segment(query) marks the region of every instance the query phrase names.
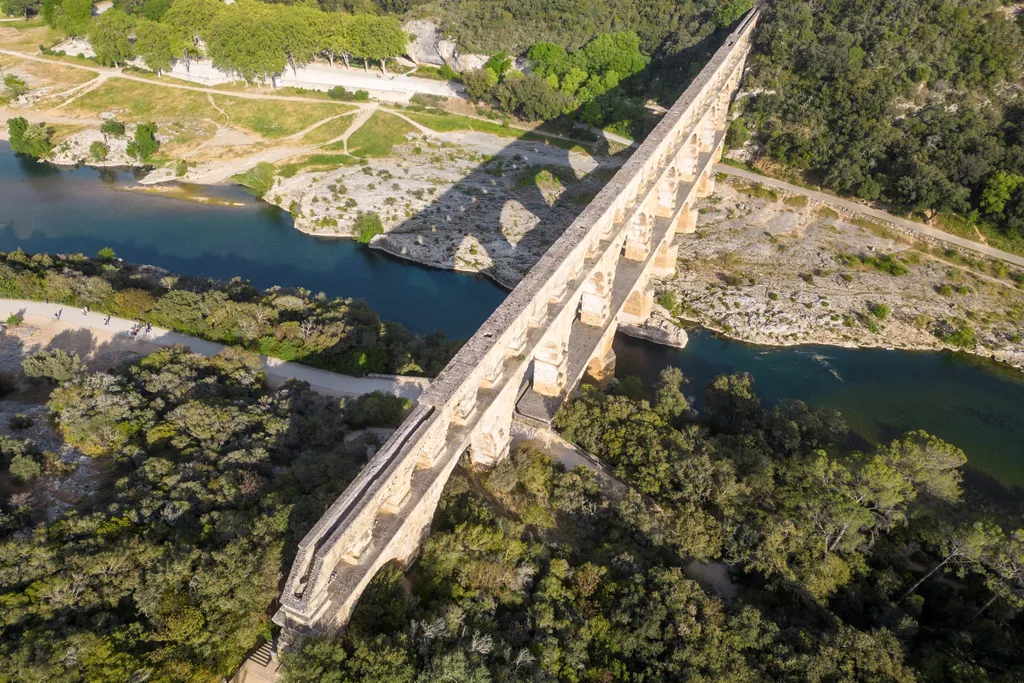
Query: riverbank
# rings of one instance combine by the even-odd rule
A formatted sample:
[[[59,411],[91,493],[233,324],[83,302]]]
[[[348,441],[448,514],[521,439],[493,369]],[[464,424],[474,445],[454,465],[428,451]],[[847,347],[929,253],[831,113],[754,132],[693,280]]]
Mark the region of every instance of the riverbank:
[[[680,255],[675,276],[654,280],[657,302],[650,326],[692,322],[739,341],[777,347],[818,344],[842,347],[966,352],[1024,369],[1024,295],[1018,284],[1024,275],[1000,262],[974,259],[952,249],[940,249],[855,215],[845,215],[796,195],[785,196],[765,188],[719,183],[715,195],[700,202],[696,232],[676,237]]]

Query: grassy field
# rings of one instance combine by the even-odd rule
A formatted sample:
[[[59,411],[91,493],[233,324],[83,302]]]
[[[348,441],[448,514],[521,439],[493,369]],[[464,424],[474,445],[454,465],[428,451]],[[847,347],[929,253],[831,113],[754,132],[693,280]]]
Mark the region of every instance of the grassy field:
[[[395,145],[404,142],[406,134],[418,132],[412,125],[398,117],[378,111],[371,116],[348,140],[348,146],[349,154],[360,157],[371,157],[380,158],[389,156]]]
[[[335,119],[321,125],[304,135],[300,140],[303,144],[322,144],[327,142],[344,134],[351,125],[354,119],[352,115],[348,115]]]
[[[340,166],[357,164],[360,160],[355,157],[343,154],[312,154],[294,161],[277,166],[275,170],[278,176],[289,178],[302,171],[329,171],[334,170]]]
[[[253,100],[220,96],[215,96],[215,103],[229,115],[231,124],[243,127],[269,139],[278,139],[298,132],[325,118],[347,112],[351,108],[329,103],[291,102],[275,100]]]
[[[208,100],[206,94],[193,91],[168,88],[120,79],[110,79],[106,83],[69,104],[67,110],[81,113],[94,114],[115,109],[119,111],[119,117],[129,122],[154,121],[173,119],[217,119],[218,113]]]
[[[209,119],[225,124],[224,116],[211,103],[206,93],[114,78],[68,105],[69,111],[92,115],[107,111],[118,110],[120,117],[130,122]],[[350,111],[350,107],[328,103],[293,102],[273,100],[256,100],[215,95],[214,103],[229,116],[230,125],[244,128],[269,139],[278,139],[298,132],[325,118]]]
[[[0,25],[0,45],[5,49],[37,54],[39,44],[48,46],[53,44],[64,35],[46,26],[40,18],[27,22],[5,22]]]

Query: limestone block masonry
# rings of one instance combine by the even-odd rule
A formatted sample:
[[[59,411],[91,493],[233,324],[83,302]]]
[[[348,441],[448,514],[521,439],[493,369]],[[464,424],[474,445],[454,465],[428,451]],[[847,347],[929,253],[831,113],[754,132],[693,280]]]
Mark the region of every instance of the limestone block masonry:
[[[639,324],[650,314],[653,296],[648,285],[652,274],[675,268],[674,236],[695,229],[695,200],[714,191],[714,165],[722,153],[729,103],[740,82],[759,10],[749,13],[639,148],[438,376],[420,398],[419,405],[300,543],[274,621],[282,627],[283,648],[310,634],[330,633],[344,626],[365,587],[383,565],[392,560],[408,562],[416,556],[449,475],[466,451],[476,466],[491,466],[508,454],[513,420],[548,425],[588,371],[598,382],[611,376],[615,360],[610,346],[618,323]]]

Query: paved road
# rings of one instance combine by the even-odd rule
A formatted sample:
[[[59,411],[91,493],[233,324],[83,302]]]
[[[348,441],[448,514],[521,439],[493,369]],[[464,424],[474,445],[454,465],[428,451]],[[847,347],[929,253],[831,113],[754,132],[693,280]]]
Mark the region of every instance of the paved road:
[[[149,333],[143,332],[133,339],[129,334],[134,322],[125,319],[111,318],[109,325],[104,325],[105,315],[93,312],[83,315],[82,309],[27,300],[0,299],[0,319],[4,320],[13,313],[20,312],[28,325],[48,327],[54,332],[89,330],[100,343],[114,339],[120,342],[136,343],[140,352],[145,353],[158,346],[183,345],[189,347],[193,352],[208,356],[216,355],[225,349],[223,345],[155,327]],[[264,356],[259,357],[273,387],[293,378],[306,381],[318,392],[333,396],[355,396],[376,391],[381,391],[416,400],[430,381],[420,378],[387,378],[353,377]],[[61,317],[58,322],[54,316],[60,310]]]
[[[847,211],[859,213],[885,221],[925,236],[964,248],[989,257],[1000,259],[1018,266],[1024,267],[1024,258],[981,243],[966,239],[923,224],[901,218],[856,202],[839,198],[833,195],[805,188],[724,164],[718,164],[714,167],[716,172],[760,183],[765,186],[781,189],[792,193],[804,195],[814,200],[832,205]]]

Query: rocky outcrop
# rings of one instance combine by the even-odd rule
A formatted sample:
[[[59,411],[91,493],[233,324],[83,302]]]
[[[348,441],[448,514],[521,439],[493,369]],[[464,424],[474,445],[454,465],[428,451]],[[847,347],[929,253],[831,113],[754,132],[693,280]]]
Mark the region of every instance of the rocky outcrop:
[[[486,55],[460,53],[457,44],[453,41],[445,39],[437,23],[429,20],[412,20],[403,25],[403,29],[414,38],[408,42],[406,53],[414,62],[439,66],[446,65],[460,72],[479,68],[490,58]]]
[[[98,130],[92,129],[76,133],[59,144],[49,155],[48,160],[56,165],[71,166],[82,164],[98,167],[144,167],[138,160],[128,155],[127,150],[128,144],[134,135],[134,125],[128,125],[124,136],[118,137],[105,135]],[[91,155],[91,145],[98,140],[108,148],[104,160],[94,160]]]

